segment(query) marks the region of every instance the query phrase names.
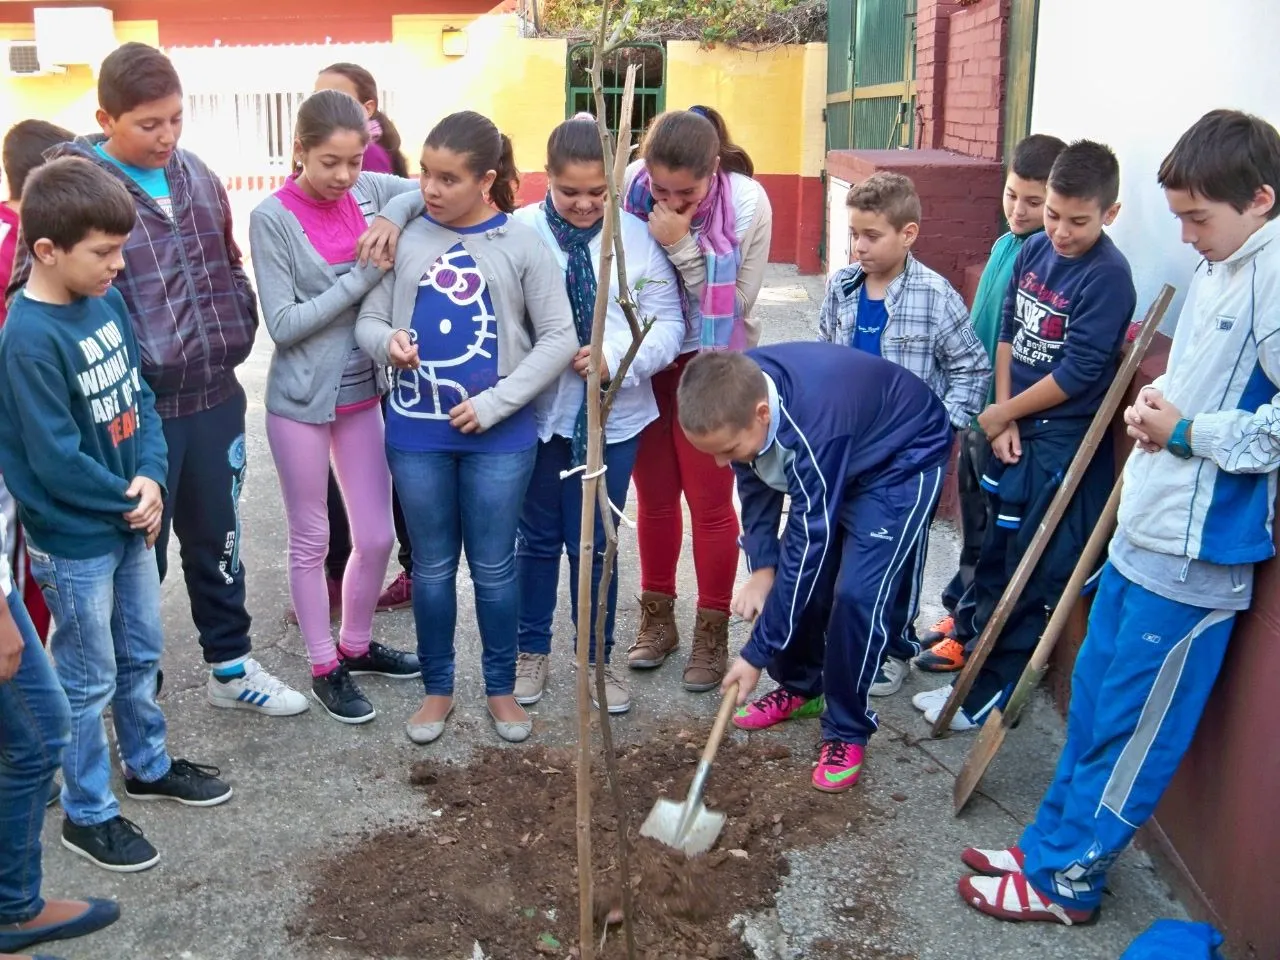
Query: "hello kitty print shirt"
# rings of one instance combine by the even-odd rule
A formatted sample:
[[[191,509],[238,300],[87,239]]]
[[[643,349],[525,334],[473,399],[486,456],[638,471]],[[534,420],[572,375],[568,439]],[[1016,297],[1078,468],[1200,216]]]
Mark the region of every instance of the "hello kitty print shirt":
[[[449,410],[498,383],[497,319],[488,287],[474,260],[459,242],[435,261],[420,280],[408,334],[419,350],[420,366],[415,371],[396,370],[387,402],[386,444],[398,450],[437,452],[512,452],[529,448],[538,441],[534,407],[530,405],[481,434],[463,434],[449,424]],[[501,214],[471,228],[448,228],[459,234],[480,233],[505,225],[508,216]]]

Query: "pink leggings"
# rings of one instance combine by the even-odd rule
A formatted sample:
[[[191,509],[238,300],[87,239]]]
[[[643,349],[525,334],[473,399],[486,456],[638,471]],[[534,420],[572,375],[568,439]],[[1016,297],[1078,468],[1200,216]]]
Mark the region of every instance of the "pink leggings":
[[[291,598],[312,667],[328,666],[338,659],[331,633],[329,600],[324,567],[329,541],[327,505],[328,471],[330,455],[351,525],[352,552],[343,577],[340,640],[343,652],[356,657],[367,652],[371,639],[372,623],[394,538],[391,505],[391,480],[384,449],[384,430],[381,409],[377,405],[339,416],[330,424],[303,423],[267,413],[267,436],[280,481],[289,531],[289,578]]]

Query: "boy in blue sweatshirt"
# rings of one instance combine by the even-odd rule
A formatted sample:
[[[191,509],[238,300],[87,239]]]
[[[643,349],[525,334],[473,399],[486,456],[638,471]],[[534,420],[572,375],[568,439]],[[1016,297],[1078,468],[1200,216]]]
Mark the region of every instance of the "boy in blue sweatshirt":
[[[829,344],[792,342],[739,353],[708,352],[692,360],[684,372],[677,395],[681,426],[693,446],[735,468],[744,531],[741,542],[752,575],[733,600],[733,613],[755,621],[750,638],[723,680],[722,691],[737,687],[736,726],[757,731],[795,717],[822,715],[822,745],[811,783],[819,790],[838,793],[857,783],[866,745],[878,722],[867,698],[891,634],[890,606],[903,578],[910,574],[908,560],[926,537],[950,453],[953,432],[946,408],[924,381],[900,366],[864,352]],[[765,668],[780,686],[748,705],[749,698]],[[786,527],[778,538],[785,496],[791,497]]]
[[[21,212],[22,235],[32,259],[29,280],[14,300],[0,339],[0,470],[17,501],[35,577],[41,584],[56,625],[49,644],[71,707],[71,736],[63,758],[63,845],[106,869],[121,873],[147,869],[160,856],[135,825],[123,817],[111,788],[111,757],[102,715],[110,705],[125,774],[126,795],[141,799],[167,799],[189,805],[212,806],[231,798],[231,789],[212,768],[169,757],[165,721],[154,695],[163,642],[158,570],[153,548],[161,528],[168,451],[152,392],[139,373],[139,348],[121,295],[112,287],[135,216],[133,201],[118,180],[86,160],[67,158],[49,162],[28,181]]]
[[[1035,133],[1019,142],[1014,150],[1003,193],[1003,212],[1010,229],[994,243],[978,284],[970,314],[973,329],[994,365],[1003,317],[1003,305],[1012,279],[1015,260],[1028,238],[1043,231],[1047,182],[1053,163],[1066,144],[1056,137]],[[930,647],[913,660],[918,669],[928,672],[954,672],[964,667],[964,647],[955,640],[955,618],[972,612],[972,581],[988,521],[989,501],[979,482],[991,454],[990,444],[975,417],[958,434],[957,482],[960,505],[962,541],[958,570],[941,595],[947,615],[921,638]],[[983,407],[995,401],[995,384],[993,378]]]
[[[1045,232],[1028,239],[1015,259],[1011,286],[1006,297],[996,363],[996,400],[977,418],[995,454],[981,482],[991,496],[993,522],[987,528],[974,576],[974,612],[971,623],[957,623],[957,640],[964,644],[980,636],[1027,548],[1116,373],[1123,343],[1137,299],[1128,262],[1103,230],[1118,215],[1119,165],[1109,147],[1079,140],[1060,152],[1050,172],[1044,211]],[[965,701],[950,723],[954,731],[974,730],[1019,678],[1110,494],[1115,470],[1112,446],[1103,443],[1095,455],[1057,529]],[[946,687],[912,699],[932,724],[950,693]]]
[[[849,346],[882,357],[911,371],[928,384],[943,403],[956,431],[965,428],[984,409],[991,380],[991,360],[975,333],[962,298],[949,282],[911,254],[922,220],[921,202],[912,181],[899,173],[878,172],[850,189],[847,197],[852,263],[832,276],[819,319],[819,339]],[[890,642],[871,689],[873,697],[896,694],[909,671],[908,662],[922,651],[915,629],[928,540],[906,563],[908,571],[890,605]]]
[[[1250,606],[1255,564],[1274,556],[1273,523],[1280,450],[1280,135],[1268,122],[1237,111],[1218,110],[1205,115],[1186,132],[1161,164],[1157,178],[1186,241],[1203,257],[1184,301],[1166,370],[1123,415],[1137,447],[1127,460],[1118,523],[1092,606],[1087,635],[1076,661],[1065,743],[1053,781],[1017,846],[1002,850],[966,849],[960,859],[981,875],[962,878],[958,892],[974,909],[1004,919],[1078,924],[1095,918],[1112,864],[1151,815],[1183,759],[1217,679],[1237,614]]]

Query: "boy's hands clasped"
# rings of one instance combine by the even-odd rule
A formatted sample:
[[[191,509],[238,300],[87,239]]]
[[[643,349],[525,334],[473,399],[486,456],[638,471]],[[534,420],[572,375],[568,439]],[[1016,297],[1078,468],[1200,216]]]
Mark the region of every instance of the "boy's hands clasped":
[[[1136,441],[1139,448],[1145,452],[1152,453],[1159,452],[1167,445],[1177,424],[1182,418],[1181,412],[1166,399],[1161,391],[1152,386],[1147,386],[1141,390],[1135,403],[1124,411],[1127,434]]]
[[[126,497],[138,500],[138,505],[135,509],[124,514],[124,518],[133,530],[145,532],[147,548],[152,547],[158,538],[163,514],[163,498],[160,486],[155,480],[142,476],[136,476],[125,493]]]

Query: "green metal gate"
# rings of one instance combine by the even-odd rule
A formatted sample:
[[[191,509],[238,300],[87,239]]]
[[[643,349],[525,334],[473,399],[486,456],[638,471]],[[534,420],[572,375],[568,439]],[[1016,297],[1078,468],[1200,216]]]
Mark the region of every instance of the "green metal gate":
[[[632,116],[633,143],[650,121],[665,109],[665,51],[662,45],[653,43],[636,43],[622,46],[608,56],[604,64],[603,77],[607,122],[612,133],[616,136],[626,68],[634,62],[638,67]],[[596,113],[590,75],[592,44],[582,43],[571,47],[568,53],[566,103],[566,119],[581,111]]]
[[[912,146],[914,127],[916,52],[916,0],[830,0],[828,35],[827,149],[881,149]]]

